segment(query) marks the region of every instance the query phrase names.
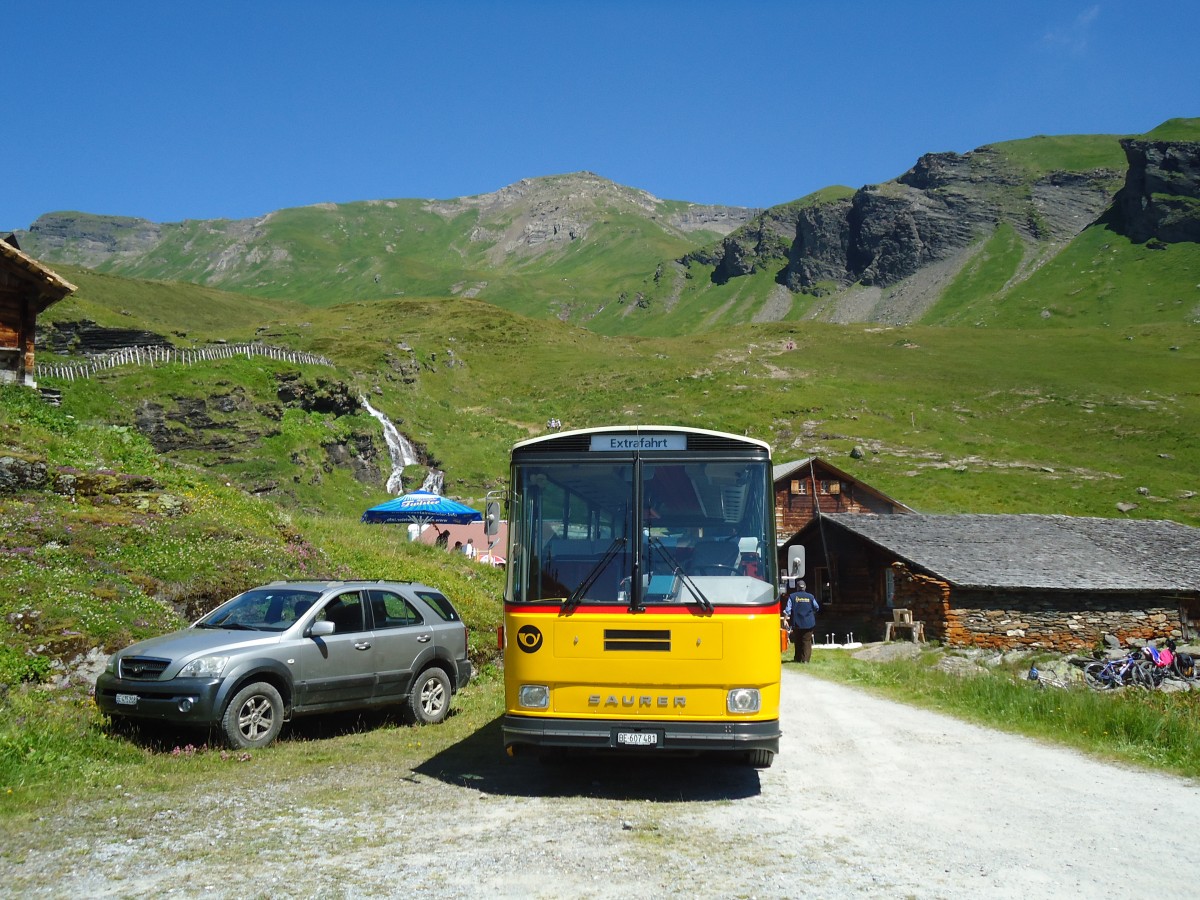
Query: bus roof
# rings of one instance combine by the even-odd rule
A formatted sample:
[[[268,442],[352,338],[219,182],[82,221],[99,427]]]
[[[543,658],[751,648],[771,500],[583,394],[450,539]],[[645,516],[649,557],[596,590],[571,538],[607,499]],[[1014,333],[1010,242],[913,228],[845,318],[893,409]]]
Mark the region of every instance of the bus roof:
[[[761,440],[731,433],[684,426],[654,425],[640,425],[628,426],[614,425],[558,432],[518,442],[512,447],[514,451],[540,443],[567,438],[596,434],[614,433],[621,434],[637,434],[670,433],[703,435],[758,446],[769,453],[770,445]]]

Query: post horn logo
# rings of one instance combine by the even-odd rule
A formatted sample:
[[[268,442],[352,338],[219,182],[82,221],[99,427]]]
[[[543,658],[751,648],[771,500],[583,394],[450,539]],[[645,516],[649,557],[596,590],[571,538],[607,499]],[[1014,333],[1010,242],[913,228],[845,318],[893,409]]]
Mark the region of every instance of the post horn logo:
[[[532,625],[524,625],[517,631],[517,645],[523,652],[530,653],[534,653],[542,646],[543,640],[543,635],[537,627]]]

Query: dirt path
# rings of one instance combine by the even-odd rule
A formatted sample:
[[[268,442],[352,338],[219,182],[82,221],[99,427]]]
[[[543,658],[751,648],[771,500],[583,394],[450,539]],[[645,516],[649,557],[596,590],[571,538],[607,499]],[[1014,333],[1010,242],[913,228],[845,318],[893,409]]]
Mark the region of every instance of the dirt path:
[[[281,779],[255,795],[220,788],[178,810],[148,797],[83,808],[68,820],[41,823],[62,839],[9,835],[0,858],[0,882],[13,896],[354,897],[657,897],[1007,897],[1108,896],[1136,886],[1171,885],[1195,852],[1190,825],[1200,805],[1200,788],[1189,782],[1105,765],[1064,750],[997,733],[812,679],[788,669],[784,682],[784,743],[773,768],[760,772],[741,766],[686,761],[584,760],[559,766],[502,758],[495,724],[409,773],[364,760],[330,765],[327,775]]]

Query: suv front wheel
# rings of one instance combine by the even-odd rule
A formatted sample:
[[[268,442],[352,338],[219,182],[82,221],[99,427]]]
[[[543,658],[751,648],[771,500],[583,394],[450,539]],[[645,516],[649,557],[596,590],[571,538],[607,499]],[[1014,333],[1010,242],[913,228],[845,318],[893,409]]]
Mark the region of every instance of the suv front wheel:
[[[443,721],[448,714],[451,692],[449,677],[441,668],[432,667],[423,671],[414,681],[407,698],[406,706],[415,722],[425,725],[437,724]]]
[[[276,738],[282,728],[283,718],[283,702],[278,690],[268,683],[260,682],[250,684],[240,690],[227,705],[221,720],[221,728],[227,742],[235,749],[254,749],[266,747]]]

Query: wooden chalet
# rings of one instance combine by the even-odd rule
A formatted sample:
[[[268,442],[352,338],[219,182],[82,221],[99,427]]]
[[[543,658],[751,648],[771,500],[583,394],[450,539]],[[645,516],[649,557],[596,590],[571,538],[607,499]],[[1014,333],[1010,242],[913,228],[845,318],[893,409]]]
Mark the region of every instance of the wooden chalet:
[[[818,514],[851,513],[855,514],[870,513],[883,515],[914,512],[909,507],[892,499],[858,479],[816,456],[773,466],[776,530],[781,575],[800,575],[795,569],[803,565],[793,548],[799,546],[796,537]]]
[[[819,588],[826,601],[817,626],[818,643],[830,631],[839,639],[850,630],[861,640],[880,640],[895,609],[911,610],[914,621],[924,622],[924,636],[951,644],[1003,649],[1038,648],[1067,651],[1093,647],[1108,633],[1122,639],[1191,638],[1200,619],[1200,530],[1171,521],[1087,518],[1052,515],[873,515],[831,514],[810,523],[797,537],[806,549],[810,578],[820,572]]]
[[[44,310],[76,290],[74,286],[20,250],[13,236],[0,240],[0,383],[19,384],[35,387],[34,370],[36,319]]]

